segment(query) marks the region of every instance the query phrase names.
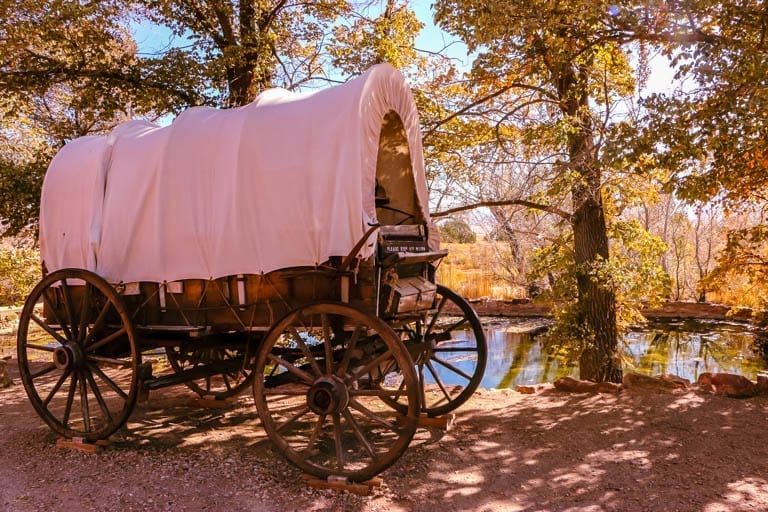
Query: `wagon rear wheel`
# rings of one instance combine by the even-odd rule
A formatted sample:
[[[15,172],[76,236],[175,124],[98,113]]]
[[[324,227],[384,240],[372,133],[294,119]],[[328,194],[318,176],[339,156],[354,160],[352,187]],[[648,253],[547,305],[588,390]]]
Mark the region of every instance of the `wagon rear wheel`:
[[[411,359],[405,347],[391,328],[381,320],[342,303],[322,302],[300,308],[290,313],[271,329],[260,348],[255,368],[254,397],[265,430],[279,452],[304,471],[318,477],[341,476],[357,481],[369,479],[393,464],[406,449],[415,431],[418,417],[418,384]],[[394,375],[382,375],[383,369],[395,365],[409,370]],[[396,400],[403,405],[400,413],[385,404],[385,400]]]
[[[481,323],[476,313],[469,303],[459,295],[446,287],[437,285],[436,308],[429,314],[397,329],[413,357],[419,378],[421,406],[423,412],[430,416],[437,416],[449,413],[465,403],[479,386],[484,374],[487,358],[487,343]],[[392,405],[401,411],[405,405],[399,401],[393,401]]]
[[[81,437],[91,441],[107,438],[125,423],[135,404],[138,387],[138,370],[141,358],[132,324],[120,297],[104,279],[94,273],[80,269],[64,269],[49,274],[32,291],[27,299],[20,318],[17,342],[20,376],[33,407],[52,430],[66,437]]]

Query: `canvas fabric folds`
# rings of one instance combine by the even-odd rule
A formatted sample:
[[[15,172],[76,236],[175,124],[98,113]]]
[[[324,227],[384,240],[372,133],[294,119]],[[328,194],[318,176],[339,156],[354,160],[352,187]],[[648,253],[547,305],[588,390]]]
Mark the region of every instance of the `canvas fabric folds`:
[[[89,269],[113,283],[142,281],[167,282],[188,279],[210,279],[239,274],[261,274],[284,268],[320,264],[332,256],[346,256],[377,220],[374,194],[379,137],[383,117],[392,110],[400,116],[406,132],[416,192],[425,219],[430,219],[418,115],[410,89],[399,71],[386,64],[372,67],[365,74],[342,85],[310,93],[294,93],[278,89],[265,91],[250,105],[228,110],[197,107],[180,114],[168,127],[133,120],[118,126],[107,136],[78,138],[65,146],[54,158],[45,177],[41,199],[40,232],[41,254],[48,271],[73,267]],[[360,257],[369,257],[375,249],[375,236],[361,250]]]

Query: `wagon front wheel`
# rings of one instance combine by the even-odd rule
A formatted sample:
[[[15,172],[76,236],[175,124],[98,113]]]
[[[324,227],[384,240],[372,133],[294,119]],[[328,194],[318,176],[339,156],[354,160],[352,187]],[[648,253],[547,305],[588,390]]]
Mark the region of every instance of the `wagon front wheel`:
[[[62,269],[49,274],[30,292],[20,317],[17,341],[18,359],[21,379],[33,407],[52,430],[65,437],[81,437],[90,441],[105,439],[123,425],[134,407],[137,395],[140,357],[132,324],[121,299],[111,285],[98,275],[82,269]]]
[[[279,452],[305,472],[319,477],[338,476],[357,481],[369,479],[393,464],[406,449],[416,429],[419,408],[418,381],[408,352],[393,330],[379,318],[342,303],[322,302],[300,308],[288,314],[271,329],[260,348],[255,368],[254,395],[260,418],[269,437]],[[383,374],[384,369],[395,366],[409,370],[389,375]],[[396,411],[386,403],[395,400],[402,404],[402,411]]]

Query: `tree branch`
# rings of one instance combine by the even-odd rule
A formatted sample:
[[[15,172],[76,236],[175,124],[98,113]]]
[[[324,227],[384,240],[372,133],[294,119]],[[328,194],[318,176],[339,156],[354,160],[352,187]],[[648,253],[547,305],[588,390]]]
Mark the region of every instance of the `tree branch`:
[[[441,126],[458,117],[466,113],[473,108],[499,96],[512,89],[519,88],[542,92],[542,88],[537,86],[532,86],[528,84],[517,83],[513,83],[476,100],[445,118],[437,122],[427,131],[423,134],[422,138],[423,142]]]
[[[433,213],[431,215],[432,218],[437,218],[447,216],[452,214],[484,207],[510,206],[515,205],[521,206],[542,211],[556,215],[569,222],[572,222],[572,214],[551,206],[524,200],[505,200],[501,201],[483,201],[476,203]]]

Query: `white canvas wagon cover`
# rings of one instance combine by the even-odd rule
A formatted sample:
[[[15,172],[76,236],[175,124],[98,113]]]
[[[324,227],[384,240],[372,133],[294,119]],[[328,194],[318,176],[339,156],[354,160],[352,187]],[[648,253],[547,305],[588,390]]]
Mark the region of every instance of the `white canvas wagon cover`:
[[[375,66],[359,77],[341,85],[311,93],[293,93],[278,89],[266,91],[249,105],[229,110],[195,107],[183,113],[165,128],[145,121],[131,121],[117,126],[108,136],[79,138],[66,145],[52,161],[43,184],[40,219],[40,249],[48,271],[71,267],[86,268],[115,283],[142,281],[162,282],[189,279],[208,279],[240,274],[259,274],[282,268],[320,264],[332,256],[346,256],[377,219],[374,192],[378,177],[399,190],[388,190],[389,195],[404,194],[404,205],[413,204],[415,218],[428,223],[427,196],[418,114],[410,90],[401,74],[389,65]],[[396,154],[381,158],[382,127],[394,112],[399,118],[396,131],[402,133],[402,144],[390,143]],[[368,258],[376,248],[373,235],[359,256]],[[383,168],[399,161],[402,169]],[[384,179],[383,174],[391,171],[397,176]]]

